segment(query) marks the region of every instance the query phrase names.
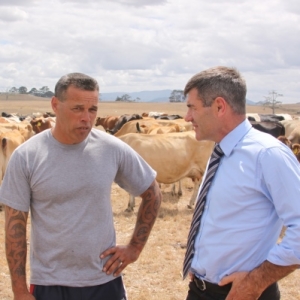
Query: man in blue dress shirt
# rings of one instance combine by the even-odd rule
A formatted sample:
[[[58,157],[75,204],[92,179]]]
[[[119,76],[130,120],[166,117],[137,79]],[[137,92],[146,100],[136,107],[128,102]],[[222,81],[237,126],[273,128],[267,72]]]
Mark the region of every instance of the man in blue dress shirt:
[[[280,299],[277,281],[294,271],[300,264],[300,171],[299,164],[291,150],[272,136],[254,129],[246,118],[246,84],[237,69],[219,66],[203,71],[193,76],[186,85],[184,92],[187,97],[188,112],[184,120],[192,122],[197,140],[211,140],[219,144],[224,153],[208,192],[199,228],[194,241],[194,254],[189,271],[190,279],[187,300],[206,299],[225,300],[275,300]],[[286,231],[282,241],[277,243],[283,225]]]

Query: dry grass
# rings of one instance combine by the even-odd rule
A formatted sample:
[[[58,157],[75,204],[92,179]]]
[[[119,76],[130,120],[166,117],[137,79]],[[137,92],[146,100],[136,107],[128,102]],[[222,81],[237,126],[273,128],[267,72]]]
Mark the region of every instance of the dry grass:
[[[155,111],[165,112],[171,114],[177,114],[184,116],[186,109],[186,103],[123,103],[112,101],[114,102],[100,102],[98,114],[100,116],[112,115],[116,116],[128,113],[138,113],[140,114],[144,112]],[[7,112],[11,113],[13,112],[25,115],[34,112],[47,112],[52,111],[50,103],[50,99],[41,98],[28,95],[9,95],[7,100],[5,94],[0,94],[0,112]],[[300,112],[300,103],[296,104],[288,104],[282,105],[280,109],[276,109],[276,113],[286,113],[294,115],[297,115],[297,112]],[[247,113],[260,113],[271,114],[272,110],[269,108],[265,108],[261,106],[247,106]]]
[[[192,211],[186,208],[191,195],[192,182],[187,178],[183,182],[183,196],[179,199],[170,195],[168,186],[164,189],[162,206],[159,215],[147,244],[138,261],[126,268],[124,274],[124,280],[130,300],[155,300],[159,299],[168,300],[185,299],[188,282],[181,279],[181,267],[185,250],[180,247],[185,244],[192,215]],[[135,211],[131,213],[124,212],[128,202],[128,194],[117,186],[113,184],[111,197],[118,243],[126,243],[130,238],[135,223],[137,207],[141,201],[137,198]],[[184,115],[186,110],[185,103],[100,103],[98,115],[120,115],[126,113],[140,113],[150,111],[164,111],[168,113]],[[50,100],[35,100],[25,101],[21,99],[8,100],[2,99],[0,94],[0,111],[28,114],[38,111],[42,112],[51,111]],[[0,300],[7,300],[12,298],[9,274],[5,258],[4,243],[4,213],[0,211]],[[300,300],[299,280],[299,271],[297,271],[280,281],[282,300]],[[289,113],[291,109],[300,111],[300,105],[290,105],[280,112]],[[248,112],[264,112],[263,108],[249,107]]]

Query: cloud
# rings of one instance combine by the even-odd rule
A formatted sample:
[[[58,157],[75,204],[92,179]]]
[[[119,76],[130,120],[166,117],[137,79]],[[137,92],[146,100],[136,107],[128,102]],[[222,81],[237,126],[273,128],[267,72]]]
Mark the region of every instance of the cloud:
[[[150,6],[159,5],[167,3],[167,0],[117,0],[116,2],[120,3],[121,4],[127,5],[140,7],[143,6]]]
[[[0,25],[2,21],[3,22],[14,22],[19,21],[26,20],[28,17],[27,13],[23,10],[20,9],[16,7],[2,7],[0,11]]]
[[[113,4],[120,4],[126,6],[139,7],[137,8],[148,6],[153,6],[165,4],[169,1],[167,0],[114,0],[114,2]],[[80,0],[59,0],[63,3],[71,2],[81,4],[82,6],[82,1]],[[96,2],[101,3],[108,3],[112,4],[111,1],[109,0],[99,0]],[[86,0],[85,3],[91,3],[94,1],[92,0]]]
[[[297,0],[288,0],[290,1],[285,1],[284,3],[284,7],[285,7],[287,11],[293,14],[300,14],[300,10],[299,1]]]
[[[27,6],[33,4],[38,3],[38,0],[0,0],[0,6]]]
[[[295,102],[299,101],[299,81],[300,59],[298,54],[300,46],[299,31],[300,16],[293,0],[261,1],[216,1],[192,0],[188,2],[181,0],[133,1],[129,0],[107,1],[73,1],[53,0],[50,4],[43,1],[22,1],[23,5],[16,5],[17,1],[12,1],[13,7],[3,6],[5,13],[0,16],[0,81],[2,86],[17,86],[24,85],[28,88],[48,85],[51,89],[62,74],[77,71],[86,73],[97,78],[103,92],[114,92],[120,90],[127,92],[160,89],[181,89],[192,75],[204,69],[217,65],[236,66],[249,81],[249,95],[256,99],[275,89],[284,95],[282,101],[288,99]]]

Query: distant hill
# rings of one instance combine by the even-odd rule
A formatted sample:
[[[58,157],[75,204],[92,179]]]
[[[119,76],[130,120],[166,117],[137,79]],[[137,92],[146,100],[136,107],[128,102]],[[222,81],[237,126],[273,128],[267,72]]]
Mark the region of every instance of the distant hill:
[[[246,104],[252,106],[259,105],[258,102],[255,102],[248,99],[246,99]]]
[[[115,101],[117,97],[121,97],[126,94],[130,96],[131,100],[134,100],[138,98],[141,99],[136,102],[169,102],[169,97],[172,91],[173,90],[157,90],[153,91],[145,91],[128,93],[124,92],[105,93],[101,93],[101,100],[104,101]]]
[[[172,90],[168,89],[168,90],[145,91],[128,93],[124,92],[105,93],[101,93],[100,98],[101,96],[101,101],[110,102],[115,101],[117,97],[121,97],[126,94],[129,95],[131,100],[135,100],[139,97],[139,100],[134,102],[142,103],[146,102],[161,103],[165,103],[169,102],[169,98],[171,94]],[[0,101],[3,100],[15,101],[15,100],[19,101],[34,100],[49,101],[50,103],[51,98],[46,98],[38,97],[33,95],[25,94],[19,94],[15,93],[11,94],[0,93]],[[258,102],[254,102],[246,98],[247,105],[253,106],[261,104]]]
[[[169,98],[171,94],[172,90],[169,89],[165,90],[145,91],[128,93],[124,92],[105,93],[101,93],[101,101],[114,101],[118,98],[116,97],[121,97],[126,94],[129,95],[131,100],[135,100],[139,98],[140,99],[135,102],[151,102],[162,103],[169,102]],[[246,99],[247,106],[248,105],[257,105],[257,103],[252,101],[248,99]]]

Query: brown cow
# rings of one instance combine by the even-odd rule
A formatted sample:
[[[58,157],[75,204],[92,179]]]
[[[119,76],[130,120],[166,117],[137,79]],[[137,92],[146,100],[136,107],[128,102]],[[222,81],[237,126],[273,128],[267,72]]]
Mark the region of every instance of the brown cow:
[[[148,126],[142,127],[142,129],[139,125],[139,122],[137,122],[136,125],[137,131],[138,133],[151,134],[158,134],[169,133],[186,131],[184,127],[180,127],[178,124],[174,124],[166,126],[164,126],[159,124],[155,124]]]
[[[105,131],[110,130],[112,130],[115,126],[119,118],[119,116],[108,116],[106,117],[97,117],[96,120],[95,125],[96,127],[100,125],[104,128]]]
[[[141,115],[137,114],[125,114],[120,116],[113,129],[112,130],[108,130],[111,134],[115,135],[122,127],[125,124],[130,121],[143,119],[143,117]]]
[[[44,119],[45,118],[52,117],[56,117],[55,113],[49,112],[47,112],[43,114]]]
[[[19,130],[11,130],[9,131],[0,133],[0,179],[1,183],[4,176],[8,161],[12,153],[18,146],[24,142],[25,142],[25,138],[22,135]]]
[[[1,123],[0,126],[0,130],[1,132],[14,130],[18,130],[22,134],[25,139],[26,140],[27,140],[35,134],[31,125],[27,122],[21,121],[23,122],[17,123]]]
[[[140,120],[138,121],[140,129],[143,132],[147,132],[149,128],[150,127],[154,125],[161,126],[172,126],[177,124],[180,128],[179,132],[180,131],[189,131],[193,129],[193,125],[189,122],[184,121],[183,119],[173,120],[157,120],[150,118],[151,119],[146,119]],[[114,136],[118,137],[124,135],[128,133],[137,133],[139,132],[137,128],[137,121],[133,120],[128,122],[123,125],[121,129],[114,134]]]
[[[290,140],[285,136],[283,135],[279,135],[277,139],[286,145],[290,148],[291,148],[292,144]]]
[[[18,130],[9,130],[6,132],[4,131],[0,133],[0,183],[1,185],[4,176],[7,165],[13,151],[21,144],[26,140],[24,138]],[[0,202],[0,210],[1,212],[3,206]]]
[[[54,127],[55,123],[55,118],[51,117],[46,118],[42,117],[38,118],[36,118],[30,121],[30,123],[34,132],[37,134],[47,129]]]

